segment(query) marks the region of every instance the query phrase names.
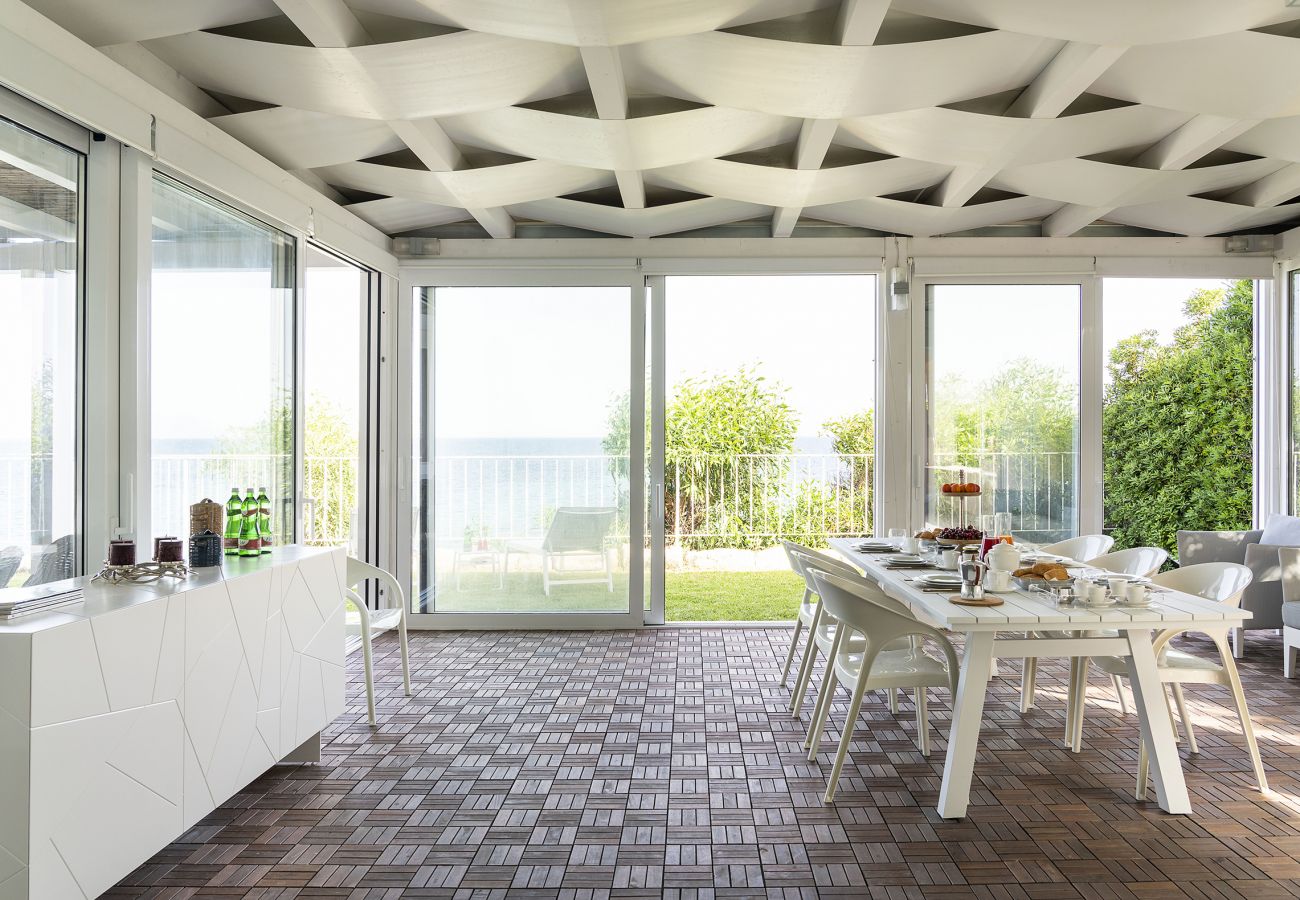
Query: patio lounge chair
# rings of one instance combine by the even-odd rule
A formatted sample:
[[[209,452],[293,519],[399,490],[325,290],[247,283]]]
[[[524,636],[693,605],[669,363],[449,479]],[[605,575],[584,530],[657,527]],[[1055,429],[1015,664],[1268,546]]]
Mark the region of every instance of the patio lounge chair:
[[[604,542],[615,524],[617,509],[610,507],[558,507],[542,542],[512,541],[506,544],[503,571],[508,576],[511,554],[542,554],[542,579],[544,594],[549,597],[552,584],[606,584],[610,593],[614,591],[612,562]],[[554,572],[563,571],[563,561],[576,557],[598,557],[603,575],[597,578],[586,577],[557,579],[553,576],[553,563],[559,563]]]

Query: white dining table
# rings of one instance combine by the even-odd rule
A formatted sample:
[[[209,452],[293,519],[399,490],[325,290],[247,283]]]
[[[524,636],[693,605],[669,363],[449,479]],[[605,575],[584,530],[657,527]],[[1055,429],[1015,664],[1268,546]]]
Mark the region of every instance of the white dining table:
[[[952,819],[966,816],[987,688],[996,658],[1126,656],[1142,739],[1148,748],[1158,804],[1169,813],[1190,814],[1191,807],[1152,643],[1155,632],[1188,628],[1214,633],[1240,626],[1250,612],[1177,591],[1161,590],[1146,608],[1107,607],[1099,609],[1059,606],[1047,596],[1019,590],[995,594],[1005,602],[998,606],[974,607],[955,604],[948,599],[958,591],[928,592],[912,581],[919,571],[888,568],[883,554],[858,552],[861,539],[831,539],[832,548],[880,586],[890,596],[906,604],[921,621],[964,635],[964,648],[938,804],[939,815]],[[1034,633],[1045,631],[1072,633],[1068,636],[1040,637]],[[1098,636],[1102,630],[1118,632],[1118,636]]]

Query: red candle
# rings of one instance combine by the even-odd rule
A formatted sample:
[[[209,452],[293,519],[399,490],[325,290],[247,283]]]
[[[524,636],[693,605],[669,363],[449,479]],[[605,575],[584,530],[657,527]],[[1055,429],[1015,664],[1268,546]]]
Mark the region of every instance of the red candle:
[[[178,538],[168,537],[158,539],[157,544],[159,552],[158,551],[157,561],[162,562],[183,562],[183,542]]]

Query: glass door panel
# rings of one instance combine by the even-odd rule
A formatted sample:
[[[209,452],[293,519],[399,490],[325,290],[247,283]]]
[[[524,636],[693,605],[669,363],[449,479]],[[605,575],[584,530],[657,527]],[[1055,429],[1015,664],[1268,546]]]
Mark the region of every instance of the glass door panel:
[[[224,504],[232,489],[266,489],[271,500],[274,540],[282,544],[294,539],[294,243],[287,235],[164,176],[156,175],[153,182],[153,264],[150,301],[151,452],[152,456],[150,532],[155,535],[188,533],[188,506],[206,497]]]
[[[663,367],[663,585],[665,618],[670,621],[790,620],[796,616],[803,584],[790,570],[781,542],[783,538],[825,549],[829,537],[870,533],[873,528],[875,444],[875,275],[667,276],[664,284]]]
[[[981,516],[1005,512],[1011,532],[1031,542],[1053,542],[1078,533],[1079,404],[1081,287],[1077,284],[929,284],[926,295],[927,453],[923,488],[925,524],[932,526],[981,525]]]
[[[311,544],[347,547],[352,555],[364,559],[364,523],[360,507],[362,426],[368,382],[365,347],[368,335],[370,288],[370,272],[309,244],[306,252],[303,315],[304,392],[303,507],[304,542]]]
[[[0,118],[0,317],[6,332],[5,352],[0,355],[0,587],[45,583],[76,575],[79,569],[80,514],[78,329],[79,232],[82,156]]]
[[[416,480],[413,501],[413,606],[417,613],[497,614],[630,613],[629,565],[634,555],[629,541],[631,468],[631,290],[625,286],[534,286],[417,288],[415,294],[413,429]]]
[[[1106,531],[1116,539],[1116,547],[1159,546],[1177,554],[1177,530],[1245,530],[1251,528],[1253,514],[1254,418],[1254,282],[1249,280],[1148,278],[1107,278],[1103,280],[1104,383],[1102,429]]]

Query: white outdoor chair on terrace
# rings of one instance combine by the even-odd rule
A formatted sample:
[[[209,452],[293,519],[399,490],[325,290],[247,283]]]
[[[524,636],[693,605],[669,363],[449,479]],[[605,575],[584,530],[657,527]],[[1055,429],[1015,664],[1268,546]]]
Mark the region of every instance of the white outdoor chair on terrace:
[[[792,717],[798,719],[811,681],[818,652],[828,658],[834,635],[834,624],[824,618],[820,603],[810,600],[808,607],[809,625],[800,666],[790,704]],[[850,580],[874,584],[850,565],[826,554],[798,545],[791,545],[795,548],[792,554],[793,563],[798,566],[797,572],[804,578],[806,595],[817,598],[816,587],[811,573],[816,570],[839,575]],[[898,702],[895,691],[887,691],[891,713],[898,714]],[[851,635],[848,641],[860,650],[864,642],[859,636]],[[911,646],[909,642],[903,641],[897,646],[888,649],[905,649]],[[885,597],[886,602],[906,609],[891,598]],[[820,702],[820,686],[813,700]],[[805,611],[801,607],[801,618]]]
[[[372,642],[375,635],[394,628],[398,631],[405,696],[411,696],[407,635],[406,604],[403,591],[393,576],[384,570],[348,556],[346,574],[348,586],[347,595],[354,607],[345,611],[345,628],[347,636],[360,636],[362,646],[369,721],[372,728],[377,725],[374,694]],[[362,583],[372,578],[385,588],[387,604],[377,609],[368,609],[358,589]]]
[[[832,705],[836,683],[843,683],[852,695],[824,799],[832,803],[866,689],[913,689],[915,693],[918,747],[925,756],[929,754],[926,690],[930,687],[947,687],[955,699],[959,669],[956,652],[944,633],[881,602],[889,599],[874,583],[849,579],[814,569],[811,574],[820,596],[823,616],[835,626],[825,681],[807,741],[809,762],[815,761],[819,742]],[[925,653],[914,640],[928,637],[936,643],[944,656],[943,663]],[[860,638],[862,649],[854,649],[851,637]],[[907,649],[889,650],[884,648],[900,644]]]
[[[1114,538],[1101,534],[1084,535],[1039,547],[1039,552],[1060,556],[1079,561],[1091,560],[1109,552],[1114,543]]]
[[[606,584],[610,593],[614,593],[613,568],[605,542],[616,521],[617,509],[610,507],[558,507],[542,542],[518,541],[507,542],[502,575],[508,575],[511,554],[540,554],[543,591],[549,598],[552,584]],[[555,578],[552,571],[561,571],[563,562],[569,559],[598,557],[603,575],[597,578]],[[562,564],[553,570],[552,563]]]
[[[1168,557],[1168,552],[1159,547],[1138,547],[1108,553],[1087,561],[1087,565],[1114,573],[1142,577],[1149,577],[1157,573]],[[1023,659],[1021,712],[1026,712],[1034,706],[1036,689],[1037,657]],[[1118,676],[1112,681],[1118,694],[1122,713],[1127,714],[1127,706]],[[1072,742],[1073,731],[1067,724],[1067,744]],[[1042,633],[1046,636],[1055,636],[1056,633]],[[1107,634],[1119,634],[1108,630]]]
[[[1161,682],[1171,687],[1190,752],[1198,752],[1192,721],[1187,712],[1181,685],[1185,683],[1217,684],[1231,690],[1260,791],[1267,792],[1267,782],[1240,681],[1229,645],[1226,627],[1221,632],[1207,631],[1202,627],[1195,630],[1206,634],[1214,644],[1220,656],[1219,662],[1169,647],[1172,638],[1191,629],[1168,629],[1157,634],[1153,642]],[[1153,583],[1234,607],[1239,605],[1242,594],[1252,579],[1252,572],[1245,565],[1219,562],[1182,567],[1153,577]],[[1077,735],[1081,732],[1085,700],[1087,659],[1083,659],[1072,699],[1072,718]],[[1128,677],[1127,659],[1120,657],[1097,657],[1092,660],[1104,671],[1120,678]],[[1136,796],[1142,800],[1145,795],[1148,762],[1146,745],[1142,743],[1139,753],[1139,769]]]

